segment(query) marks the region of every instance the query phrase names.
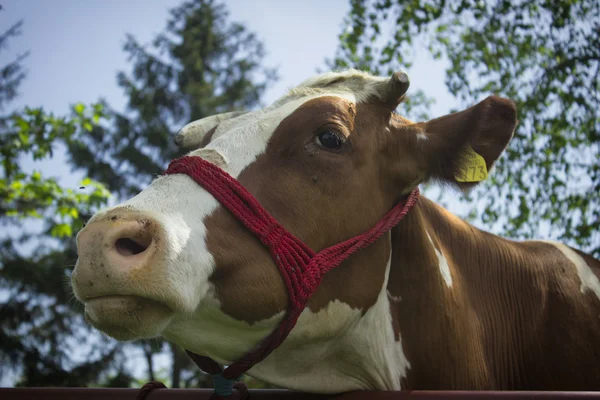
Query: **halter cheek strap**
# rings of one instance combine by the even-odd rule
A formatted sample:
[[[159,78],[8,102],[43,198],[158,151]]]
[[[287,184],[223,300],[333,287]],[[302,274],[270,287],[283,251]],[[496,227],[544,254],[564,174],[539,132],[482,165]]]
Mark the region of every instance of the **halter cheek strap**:
[[[189,352],[187,353],[201,369],[213,375],[220,375],[223,379],[217,378],[219,383],[218,396],[225,397],[231,393],[231,383],[254,365],[265,358],[282,343],[293,328],[311,296],[315,291],[320,283],[324,274],[340,264],[352,254],[370,245],[395,226],[417,203],[420,191],[416,187],[406,199],[395,206],[374,226],[364,233],[325,249],[315,254],[306,244],[289,232],[262,207],[254,197],[234,178],[217,166],[199,157],[184,156],[171,162],[165,174],[185,174],[210,193],[251,232],[258,237],[269,250],[285,283],[289,298],[289,306],[286,314],[276,329],[270,334],[254,349],[224,370],[212,359]]]

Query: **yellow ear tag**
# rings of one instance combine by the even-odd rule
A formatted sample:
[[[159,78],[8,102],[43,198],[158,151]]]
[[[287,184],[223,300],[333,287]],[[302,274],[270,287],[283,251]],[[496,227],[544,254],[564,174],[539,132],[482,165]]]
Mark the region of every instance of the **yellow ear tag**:
[[[457,171],[454,177],[457,182],[479,182],[488,178],[488,174],[486,162],[482,156],[478,154],[470,147],[468,147],[463,154],[463,163],[459,171]]]

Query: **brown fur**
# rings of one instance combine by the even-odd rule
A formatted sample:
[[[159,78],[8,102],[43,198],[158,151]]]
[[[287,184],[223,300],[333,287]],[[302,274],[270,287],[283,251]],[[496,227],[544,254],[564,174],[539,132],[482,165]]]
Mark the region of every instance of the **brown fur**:
[[[320,148],[314,141],[315,134],[321,129],[336,129],[348,136],[352,146],[377,146],[377,141],[366,131],[353,135],[355,109],[351,103],[336,97],[326,97],[307,102],[281,123],[273,135],[267,152],[240,175],[239,180],[279,222],[315,250],[319,250],[367,230],[379,220],[393,205],[395,198],[373,200],[368,197],[373,192],[380,191],[384,182],[367,158],[344,157]],[[229,213],[221,208],[206,220],[207,244],[219,267],[212,277],[224,311],[237,319],[253,322],[267,318],[287,307],[287,296],[283,282],[267,250]],[[366,311],[375,301],[383,283],[389,243],[381,241],[362,251],[327,275],[309,303],[311,310],[316,311],[326,306],[334,298]],[[373,265],[368,274],[374,279],[369,285],[357,284],[362,282],[365,274],[364,265]],[[350,219],[344,210],[362,210]],[[365,188],[363,197],[355,192],[357,187]],[[373,207],[366,211],[362,205],[371,202]]]
[[[600,388],[600,300],[591,292],[580,294],[580,282],[575,268],[562,252],[550,244],[539,242],[512,242],[484,232],[447,216],[447,211],[423,198],[418,207],[394,230],[393,239],[394,256],[388,289],[394,296],[402,296],[402,302],[394,309],[407,357],[413,366],[403,386],[412,389],[493,389],[596,390]],[[437,261],[426,236],[426,230],[448,260],[453,278],[452,288],[447,288],[441,278]],[[588,265],[600,273],[600,263],[588,256]]]
[[[552,245],[539,242],[512,242],[476,229],[423,197],[417,207],[389,234],[327,274],[308,306],[316,312],[335,298],[365,312],[374,304],[384,282],[387,257],[392,248],[392,261],[388,285],[394,328],[411,366],[402,388],[411,389],[517,389],[560,390],[600,389],[600,302],[591,291],[581,295],[577,270],[563,254]],[[463,151],[468,145],[485,158],[489,169],[508,144],[516,125],[516,109],[511,101],[492,96],[467,110],[424,123],[413,124],[373,103],[355,106],[339,97],[323,97],[307,102],[278,125],[264,154],[240,175],[239,180],[277,220],[316,251],[349,238],[370,228],[406,193],[424,180],[437,179],[465,189],[474,184],[458,184],[452,177],[461,164]],[[284,284],[266,248],[222,207],[205,220],[208,246],[218,266],[212,277],[223,311],[235,318],[252,323],[270,317],[288,307]],[[335,129],[349,139],[338,153],[319,147],[314,139],[324,129]],[[441,277],[437,257],[426,233],[448,260],[453,281],[449,289]],[[600,274],[600,262],[580,252],[596,274]],[[417,140],[416,133],[425,133],[427,140]]]

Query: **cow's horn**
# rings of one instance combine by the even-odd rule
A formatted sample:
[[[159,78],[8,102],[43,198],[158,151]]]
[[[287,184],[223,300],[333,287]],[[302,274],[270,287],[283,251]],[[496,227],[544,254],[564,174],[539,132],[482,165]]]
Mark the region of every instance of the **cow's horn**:
[[[391,78],[388,82],[386,91],[386,95],[384,101],[392,110],[396,108],[400,102],[410,86],[410,82],[407,74],[403,71],[397,71],[392,74]]]

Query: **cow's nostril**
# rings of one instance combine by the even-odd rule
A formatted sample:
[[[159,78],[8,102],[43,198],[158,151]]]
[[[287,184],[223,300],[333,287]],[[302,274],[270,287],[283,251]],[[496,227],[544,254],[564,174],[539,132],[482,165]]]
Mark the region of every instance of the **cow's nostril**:
[[[152,240],[143,240],[143,238],[136,238],[135,240],[130,238],[119,238],[115,243],[115,248],[119,254],[126,257],[136,255],[141,253],[145,251],[149,246]]]

